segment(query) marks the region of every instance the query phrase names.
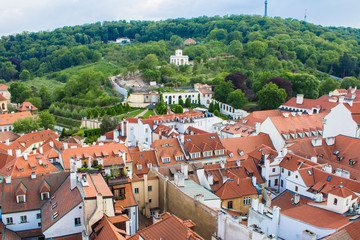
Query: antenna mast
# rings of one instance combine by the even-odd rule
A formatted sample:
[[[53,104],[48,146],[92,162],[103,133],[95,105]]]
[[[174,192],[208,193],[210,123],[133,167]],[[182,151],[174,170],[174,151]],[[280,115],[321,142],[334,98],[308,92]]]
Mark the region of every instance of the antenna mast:
[[[267,0],[265,0],[265,12],[264,17],[268,16],[267,15]]]

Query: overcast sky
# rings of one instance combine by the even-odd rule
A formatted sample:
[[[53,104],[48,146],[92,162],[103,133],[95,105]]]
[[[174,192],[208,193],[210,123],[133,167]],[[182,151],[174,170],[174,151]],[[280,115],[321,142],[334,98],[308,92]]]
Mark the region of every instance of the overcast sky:
[[[219,15],[221,16],[235,14],[253,14],[264,15],[264,0],[146,0],[0,0],[0,35],[6,35],[26,31],[30,32],[44,30],[52,30],[59,27],[79,25],[87,23],[93,23],[99,21],[124,20],[155,20],[184,17],[187,18],[196,17],[205,15],[210,16]],[[325,26],[333,26],[360,27],[360,1],[354,0],[268,0],[268,16],[274,17],[279,16],[283,18],[294,18],[303,20],[305,9],[307,9],[307,21],[313,23]]]

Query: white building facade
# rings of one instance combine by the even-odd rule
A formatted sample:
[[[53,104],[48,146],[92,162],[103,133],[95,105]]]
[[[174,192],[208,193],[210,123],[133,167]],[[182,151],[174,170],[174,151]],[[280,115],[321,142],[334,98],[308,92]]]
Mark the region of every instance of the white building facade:
[[[182,51],[181,49],[177,49],[175,52],[175,55],[171,55],[170,58],[170,64],[175,64],[176,66],[187,65],[189,64],[189,57],[187,55],[183,55]]]

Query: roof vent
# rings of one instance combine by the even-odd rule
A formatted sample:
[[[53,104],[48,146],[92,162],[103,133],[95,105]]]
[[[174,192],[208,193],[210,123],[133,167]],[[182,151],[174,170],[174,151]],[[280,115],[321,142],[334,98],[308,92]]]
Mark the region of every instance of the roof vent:
[[[286,119],[287,118],[289,117],[289,113],[283,113],[283,115]]]

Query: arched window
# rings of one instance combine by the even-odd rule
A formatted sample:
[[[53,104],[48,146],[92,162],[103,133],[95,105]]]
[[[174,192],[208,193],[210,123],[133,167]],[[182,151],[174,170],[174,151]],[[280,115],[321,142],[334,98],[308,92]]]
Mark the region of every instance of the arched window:
[[[338,201],[337,198],[334,198],[334,200],[333,204],[336,205],[337,205]]]

